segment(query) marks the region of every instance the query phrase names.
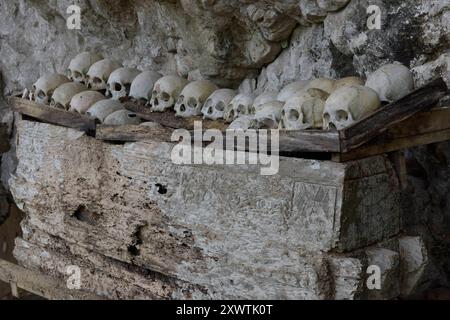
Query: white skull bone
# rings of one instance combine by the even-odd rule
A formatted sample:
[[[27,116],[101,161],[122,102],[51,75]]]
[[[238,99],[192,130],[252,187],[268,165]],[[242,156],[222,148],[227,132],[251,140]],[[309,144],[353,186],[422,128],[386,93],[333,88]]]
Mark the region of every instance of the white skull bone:
[[[283,102],[285,102],[291,97],[303,89],[308,85],[309,81],[307,80],[301,80],[289,84],[284,87],[279,93],[276,100]]]
[[[112,72],[122,67],[122,63],[108,59],[103,59],[93,64],[89,69],[87,73],[87,87],[93,90],[98,90],[98,91],[107,89],[107,82]]]
[[[312,89],[305,90],[293,96],[287,100],[283,108],[282,115],[282,128],[289,130],[303,130],[312,128],[315,129],[321,129],[323,125],[323,114],[324,106],[329,94],[324,91],[319,89],[311,88]]]
[[[252,113],[252,105],[255,98],[253,94],[246,94],[242,93],[235,96],[230,102],[225,109],[224,116],[223,116],[226,122],[230,123],[237,118],[243,115],[248,115]]]
[[[117,100],[128,96],[130,91],[132,81],[142,72],[136,69],[123,67],[115,70],[110,75],[107,83],[107,87],[108,93],[112,94],[112,99]]]
[[[71,82],[68,78],[62,75],[54,73],[50,73],[52,74],[47,74],[41,77],[33,84],[31,92],[32,92],[32,96],[37,103],[45,104],[48,105],[55,89],[64,83]]]
[[[377,93],[373,89],[363,86],[350,86],[348,87],[344,87],[332,93],[325,103],[323,119],[324,119],[324,130],[335,129],[340,130],[349,126],[374,112],[376,110],[381,107],[381,103]]]
[[[86,90],[86,86],[82,84],[73,82],[68,82],[70,83],[65,83],[59,86],[54,92],[51,99],[50,106],[56,108],[64,110],[69,110],[70,106],[71,99],[77,94]]]
[[[101,55],[94,52],[90,52],[86,51],[79,54],[74,58],[70,62],[67,73],[69,79],[75,82],[80,83],[86,83],[86,78],[89,68],[95,63],[103,59]]]
[[[201,110],[203,105],[206,100],[212,93],[218,89],[216,85],[210,81],[206,80],[198,80],[190,83],[183,89],[176,103],[174,108],[176,112],[176,116],[183,117],[185,118],[200,115],[202,114]]]
[[[277,92],[269,91],[267,92],[261,93],[261,94],[257,96],[254,100],[251,108],[251,112],[252,114],[256,114],[257,110],[265,104],[269,102],[276,101],[277,101],[278,94]]]
[[[119,110],[112,113],[105,118],[104,123],[106,125],[112,125],[116,126],[121,125],[136,125],[140,124],[141,120],[136,114],[131,112],[127,110]]]
[[[133,81],[131,85],[130,92],[130,96],[134,101],[138,102],[143,105],[148,105],[155,83],[163,76],[159,73],[154,71],[144,71],[137,76]]]
[[[104,95],[97,91],[83,91],[73,96],[70,103],[70,107],[69,111],[76,112],[81,114],[85,114],[88,109],[94,104],[99,101],[105,99]]]
[[[271,101],[264,104],[257,109],[255,115],[254,115],[256,123],[256,128],[261,129],[277,129],[279,125],[281,118],[283,107],[283,103],[279,101]]]
[[[163,112],[173,107],[178,98],[179,95],[188,82],[187,80],[181,77],[173,75],[165,76],[155,82],[150,101],[151,111],[156,112]]]
[[[225,109],[230,102],[236,95],[235,90],[229,89],[218,89],[211,94],[207,99],[203,107],[202,111],[204,119],[208,119],[215,120],[223,118]]]
[[[332,92],[333,90],[333,92],[343,87],[355,85],[359,85],[364,86],[364,82],[365,83],[363,79],[359,77],[355,77],[354,76],[350,77],[346,77],[335,81],[334,84]]]
[[[392,102],[400,99],[412,92],[414,89],[414,80],[413,75],[407,67],[397,63],[395,64],[389,64],[380,68],[368,76],[366,83],[366,86],[376,90],[382,102]]]
[[[122,103],[116,100],[108,99],[104,99],[99,101],[94,104],[88,109],[86,113],[89,117],[97,120],[101,123],[103,123],[106,117],[116,111],[122,110],[126,110],[125,109]]]

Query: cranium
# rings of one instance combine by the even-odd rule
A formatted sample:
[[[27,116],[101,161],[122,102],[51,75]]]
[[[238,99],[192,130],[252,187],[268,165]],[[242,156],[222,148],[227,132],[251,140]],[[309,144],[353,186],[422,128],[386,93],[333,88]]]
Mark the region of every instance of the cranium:
[[[303,89],[308,85],[309,81],[307,80],[301,80],[289,84],[284,87],[280,92],[278,95],[276,100],[283,102],[285,102],[291,97]]]
[[[323,117],[325,129],[337,129],[339,130],[349,126],[377,110],[381,105],[381,103],[377,93],[371,88],[356,85],[356,86],[343,87],[332,93],[325,104]]]
[[[229,124],[235,119],[243,115],[251,114],[252,110],[252,106],[254,99],[254,94],[239,94],[234,97],[226,107],[224,113],[224,118]]]
[[[400,64],[389,64],[382,67],[373,73],[369,75],[366,84],[366,86],[376,90],[382,102],[392,102],[400,99],[412,92],[414,89],[414,82],[412,73],[408,68]]]
[[[268,102],[277,101],[277,99],[278,93],[276,92],[268,91],[270,92],[265,92],[256,97],[253,102],[251,109],[251,114],[255,114],[260,107]]]
[[[86,113],[89,117],[97,120],[101,123],[103,123],[106,117],[114,112],[118,111],[119,110],[125,110],[125,109],[122,103],[116,100],[108,99],[104,99],[99,101],[94,104],[88,109]]]
[[[264,104],[257,109],[255,114],[256,128],[261,129],[277,129],[279,125],[281,118],[283,107],[283,103],[279,101],[271,101]]]
[[[33,84],[31,92],[36,102],[39,103],[48,105],[55,89],[64,83],[70,82],[69,78],[59,74],[54,73],[45,75],[40,78]]]
[[[127,110],[119,110],[112,113],[105,118],[104,123],[106,125],[135,125],[140,123],[141,121],[139,117],[134,113],[131,112]]]
[[[115,70],[110,75],[107,84],[107,88],[108,92],[112,95],[112,99],[117,100],[128,96],[130,91],[132,81],[140,74],[140,71],[136,69],[128,68],[123,67]]]
[[[86,90],[86,88],[83,84],[71,82],[65,83],[59,86],[54,92],[51,99],[50,106],[53,107],[64,110],[69,110],[71,100],[73,96],[81,92]]]
[[[204,119],[208,119],[215,120],[223,118],[225,109],[230,102],[236,94],[235,90],[229,89],[220,89],[213,92],[208,98],[205,103],[203,107],[202,112],[204,116]]]
[[[103,59],[93,64],[89,69],[87,73],[87,85],[90,89],[99,91],[107,89],[107,82],[112,72],[122,67],[121,63],[108,59]]]
[[[72,59],[69,65],[67,73],[69,79],[75,82],[80,83],[86,83],[86,79],[87,73],[90,67],[96,62],[104,58],[100,55],[93,52],[83,52],[79,54],[73,59]]]
[[[282,122],[281,127],[288,130],[302,130],[311,128],[320,129],[323,125],[323,114],[324,106],[329,94],[322,90],[311,88],[312,89],[305,90],[293,96],[287,100],[283,108],[282,115]]]
[[[334,84],[332,92],[333,90],[333,92],[343,87],[349,86],[356,85],[364,86],[364,80],[359,77],[346,77],[335,81]]]
[[[174,108],[177,116],[186,118],[202,114],[201,110],[203,105],[206,100],[212,93],[219,88],[213,83],[207,80],[198,80],[190,83],[183,89],[176,103]]]
[[[256,121],[254,115],[242,115],[234,120],[229,126],[227,129],[234,130],[239,129],[243,130],[252,129],[256,127]]]
[[[163,77],[156,82],[153,89],[151,98],[150,103],[151,107],[151,111],[156,112],[163,112],[173,107],[178,98],[179,95],[188,82],[187,80],[181,77],[173,75]]]
[[[103,100],[106,98],[100,92],[94,91],[83,91],[73,96],[70,103],[70,107],[69,111],[76,112],[77,112],[81,114],[87,113],[86,112],[92,105],[101,100]]]
[[[163,76],[157,72],[153,71],[144,71],[137,76],[133,81],[131,85],[130,94],[130,98],[139,103],[143,105],[147,105],[150,99],[153,89],[154,85],[158,79],[159,79]]]

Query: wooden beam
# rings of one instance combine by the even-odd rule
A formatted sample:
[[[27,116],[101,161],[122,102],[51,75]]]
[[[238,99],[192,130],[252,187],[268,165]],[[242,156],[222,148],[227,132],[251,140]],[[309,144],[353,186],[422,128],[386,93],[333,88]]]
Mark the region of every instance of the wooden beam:
[[[70,290],[62,286],[61,284],[50,277],[34,271],[29,270],[15,264],[0,259],[0,280],[14,285],[36,295],[49,299],[60,300],[102,300],[103,298],[89,292],[84,292],[80,290]]]
[[[371,143],[345,153],[338,154],[334,154],[332,159],[335,161],[342,162],[364,158],[395,151],[423,145],[446,141],[450,139],[450,129],[425,133],[411,136],[395,138],[396,139],[387,139],[383,138]]]
[[[13,110],[25,115],[39,120],[48,123],[76,129],[90,133],[95,132],[96,122],[86,116],[71,112],[61,110],[20,98],[16,97],[11,97],[8,99]]]
[[[384,107],[362,120],[349,127],[339,131],[341,140],[341,148],[342,152],[350,151],[366,143],[387,130],[391,126],[407,119],[422,110],[435,106],[438,102],[446,93],[448,89],[442,78],[440,78],[415,91],[409,95],[395,102]]]

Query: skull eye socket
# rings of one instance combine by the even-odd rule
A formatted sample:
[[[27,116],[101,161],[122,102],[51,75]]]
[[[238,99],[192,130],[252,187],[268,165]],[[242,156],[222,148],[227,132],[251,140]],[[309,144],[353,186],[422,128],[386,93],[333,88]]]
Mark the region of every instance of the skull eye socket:
[[[216,110],[221,112],[224,111],[225,107],[225,104],[221,101],[215,106]]]
[[[39,99],[44,99],[46,98],[46,94],[41,90],[40,89],[36,95]]]
[[[92,80],[93,83],[96,84],[101,84],[102,82],[102,80],[98,77],[94,77]]]
[[[170,95],[168,93],[164,92],[162,92],[161,97],[161,98],[164,102],[168,102],[170,99]]]
[[[245,112],[245,106],[241,104],[239,104],[236,110],[237,114],[244,114]]]
[[[191,98],[188,99],[187,105],[191,108],[195,108],[197,106],[197,102],[196,99],[191,97]]]
[[[292,110],[289,110],[287,117],[289,121],[298,121],[300,117],[300,115],[298,111],[294,109],[290,109]]]
[[[122,89],[122,85],[119,83],[116,82],[112,84],[112,90],[115,91],[121,91]]]
[[[348,113],[346,111],[342,110],[338,110],[336,114],[337,116],[337,120],[340,121],[347,121],[349,117],[348,118]]]
[[[73,76],[75,79],[79,79],[82,78],[82,74],[80,72],[76,71],[73,72]]]
[[[178,100],[177,101],[178,105],[179,104],[183,103],[184,99],[184,96],[179,96]]]

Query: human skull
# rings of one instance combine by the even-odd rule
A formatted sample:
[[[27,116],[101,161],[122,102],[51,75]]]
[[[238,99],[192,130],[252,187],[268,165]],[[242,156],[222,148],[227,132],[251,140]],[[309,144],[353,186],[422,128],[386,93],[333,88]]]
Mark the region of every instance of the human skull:
[[[323,119],[324,119],[324,129],[335,129],[340,130],[347,127],[360,120],[366,116],[371,114],[381,106],[381,103],[377,93],[373,89],[363,86],[354,86],[344,87],[332,93],[325,103]]]
[[[356,85],[364,86],[364,80],[359,77],[346,77],[335,81],[334,84],[332,92],[333,90],[333,92],[343,87],[349,86]]]
[[[281,118],[283,107],[283,103],[279,101],[271,101],[264,104],[257,109],[255,115],[254,115],[256,123],[256,128],[261,129],[277,129],[279,125]]]
[[[254,115],[242,115],[234,120],[229,126],[227,129],[234,130],[238,129],[245,130],[252,129],[256,127],[256,121]]]
[[[71,82],[68,78],[62,75],[53,73],[42,76],[33,84],[31,92],[32,92],[32,96],[37,103],[45,104],[48,105],[55,89],[61,85],[61,84]]]
[[[140,124],[141,120],[136,114],[131,112],[127,110],[119,110],[112,113],[105,118],[104,123],[106,125],[112,125],[116,126],[121,125],[135,125]]]
[[[173,107],[178,98],[179,95],[188,82],[187,80],[181,77],[173,75],[163,77],[156,82],[153,88],[151,99],[150,98],[151,111],[156,112],[163,112]]]
[[[144,71],[137,76],[133,81],[131,85],[130,92],[130,96],[134,101],[138,102],[143,105],[148,105],[153,89],[154,85],[158,79],[159,79],[163,76],[157,72],[153,71]]]
[[[110,74],[107,84],[108,95],[110,94],[112,95],[112,99],[117,100],[128,96],[131,88],[131,84],[136,77],[141,73],[139,70],[130,68],[124,67],[117,69]]]
[[[287,100],[283,108],[282,114],[281,127],[288,130],[303,130],[311,128],[317,129],[321,129],[323,125],[323,114],[324,106],[329,94],[322,90],[312,88],[301,92],[293,96]]]
[[[73,96],[70,103],[70,107],[69,111],[76,112],[81,114],[85,114],[86,112],[92,105],[101,100],[103,100],[106,98],[100,92],[96,91],[83,91]]]
[[[86,90],[86,86],[82,84],[73,82],[68,82],[70,83],[65,83],[59,86],[54,92],[51,99],[50,106],[56,108],[64,110],[69,110],[70,106],[71,99],[77,94]]]
[[[291,97],[303,89],[308,85],[309,81],[307,80],[301,80],[289,84],[284,87],[279,93],[276,100],[283,102],[285,102]]]
[[[89,69],[87,73],[87,85],[90,89],[99,91],[107,89],[107,82],[112,72],[122,67],[122,63],[108,59],[103,59],[93,64]]]
[[[225,109],[226,107],[235,96],[236,92],[231,89],[220,89],[213,92],[208,98],[205,103],[203,107],[202,112],[204,116],[204,119],[208,119],[215,120],[223,118]]]
[[[98,61],[103,59],[102,56],[94,52],[87,52],[87,51],[79,54],[73,59],[71,61],[68,68],[67,75],[69,79],[75,82],[80,83],[86,83],[86,79],[87,73],[89,69],[92,65]]]
[[[373,73],[369,75],[366,82],[366,86],[375,90],[383,102],[393,102],[398,100],[411,93],[414,89],[414,82],[413,75],[408,68],[400,64],[389,64],[380,68]]]
[[[269,91],[261,94],[254,99],[251,109],[251,114],[255,114],[260,107],[269,102],[276,101],[277,101],[278,94],[277,92]]]
[[[89,108],[86,113],[90,118],[98,120],[101,123],[103,123],[106,117],[114,112],[121,110],[125,110],[125,109],[122,103],[116,100],[108,99],[105,99],[98,101]]]
[[[252,110],[252,106],[254,99],[254,94],[239,94],[234,97],[226,107],[224,113],[224,118],[226,122],[231,123],[235,119],[243,115],[251,114]]]
[[[180,95],[176,103],[174,108],[176,112],[176,116],[185,118],[203,114],[201,111],[203,105],[206,100],[212,93],[218,89],[216,85],[210,81],[206,80],[198,80],[192,82],[185,86]]]

